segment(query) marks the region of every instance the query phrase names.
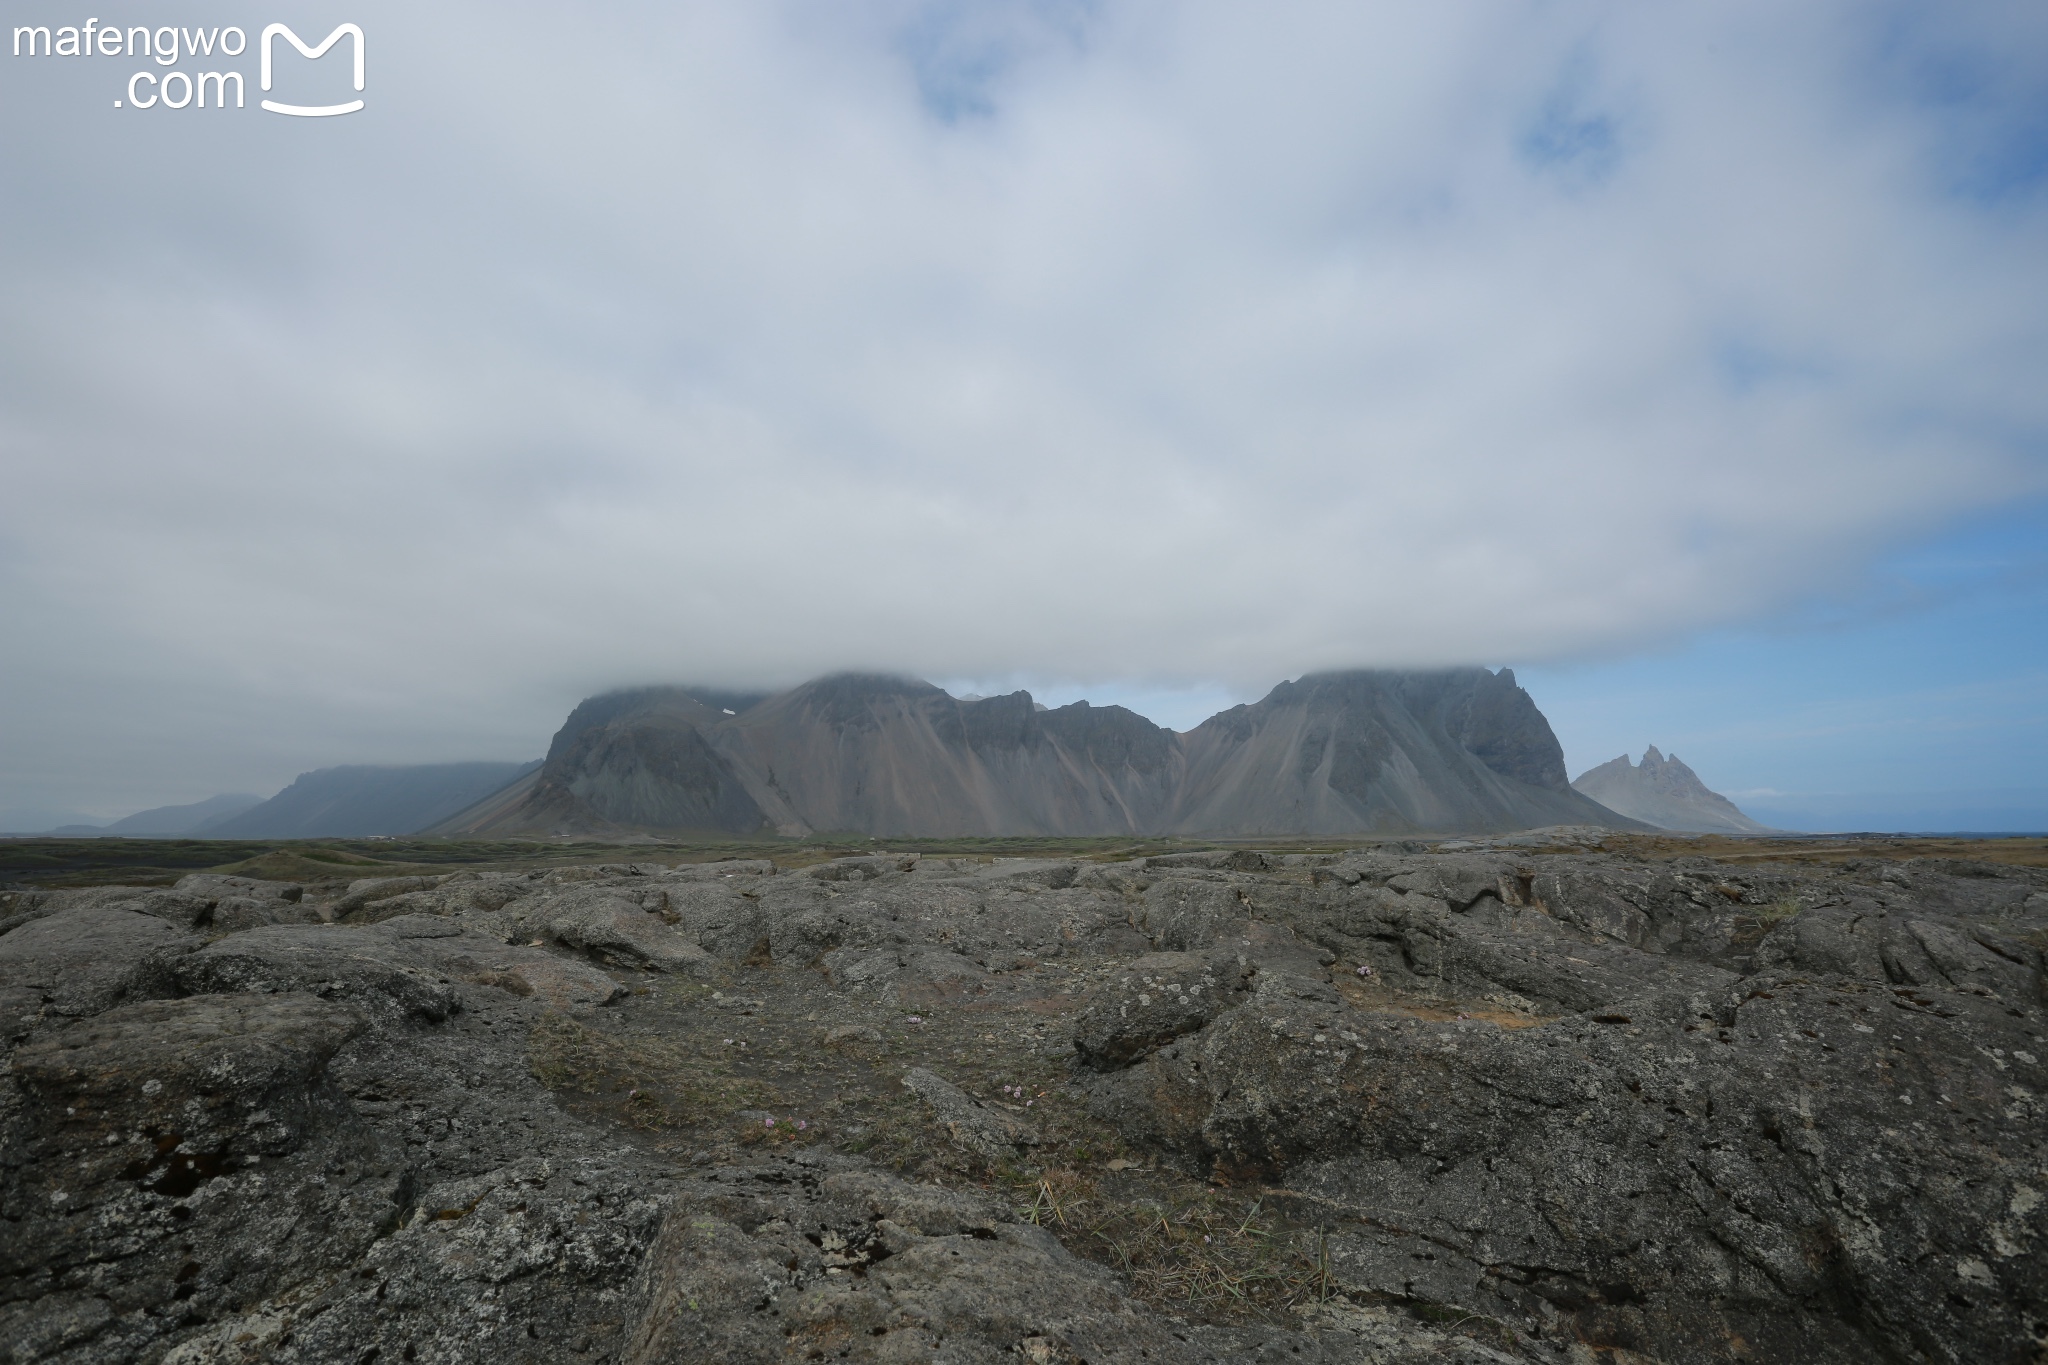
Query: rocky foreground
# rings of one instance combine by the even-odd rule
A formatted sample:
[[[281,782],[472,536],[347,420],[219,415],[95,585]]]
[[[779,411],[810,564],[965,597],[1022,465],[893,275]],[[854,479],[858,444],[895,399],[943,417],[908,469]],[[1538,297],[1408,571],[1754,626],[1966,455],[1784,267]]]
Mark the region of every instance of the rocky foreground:
[[[1968,861],[1722,862],[1470,844],[1319,856],[1220,852],[1111,863],[862,857],[780,872],[771,862],[593,867],[312,887],[199,875],[170,888],[23,893],[0,902],[0,1348],[14,1361],[508,1361],[2037,1362],[2048,1358],[2043,1014],[2048,872]]]

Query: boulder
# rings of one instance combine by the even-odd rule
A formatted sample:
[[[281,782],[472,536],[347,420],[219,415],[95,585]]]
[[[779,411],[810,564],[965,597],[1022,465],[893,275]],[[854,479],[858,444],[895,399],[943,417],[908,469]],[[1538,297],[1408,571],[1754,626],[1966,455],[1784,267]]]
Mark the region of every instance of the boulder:
[[[521,908],[522,922],[542,936],[610,961],[665,972],[702,973],[710,968],[712,959],[705,950],[632,901],[618,896],[585,893],[553,897]]]
[[[322,997],[358,1005],[377,1019],[402,1016],[439,1022],[459,1008],[460,998],[439,969],[400,939],[363,928],[323,925],[260,927],[217,941],[177,963],[177,983],[191,993],[255,992],[266,993],[306,991]]]
[[[534,997],[549,1010],[579,1012],[611,1004],[626,994],[626,988],[591,964],[531,946],[508,945],[488,936],[470,932],[458,921],[431,915],[406,915],[379,922],[373,931],[399,941],[419,959],[452,979],[495,987],[519,997]]]
[[[1149,1051],[1202,1027],[1232,1002],[1243,987],[1243,973],[1234,961],[1186,953],[1156,953],[1137,958],[1102,988],[1074,1022],[1074,1046],[1084,1065],[1104,1071],[1130,1064]]]
[[[302,900],[304,889],[300,884],[230,875],[194,872],[178,880],[173,890],[217,901],[232,897],[295,903]]]
[[[124,909],[81,908],[64,910],[36,919],[0,937],[0,993],[5,993],[7,1020],[35,1009],[66,1016],[89,1016],[128,1001],[158,998],[180,993],[174,970],[180,960],[200,947],[200,941],[165,919]]]

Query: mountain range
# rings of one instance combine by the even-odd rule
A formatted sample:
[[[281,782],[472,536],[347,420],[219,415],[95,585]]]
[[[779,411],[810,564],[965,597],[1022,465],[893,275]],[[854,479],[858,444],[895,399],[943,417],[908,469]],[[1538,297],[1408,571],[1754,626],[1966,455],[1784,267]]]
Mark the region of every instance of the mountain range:
[[[591,696],[573,709],[541,761],[333,767],[305,773],[270,799],[236,795],[145,811],[108,825],[69,825],[49,832],[66,836],[305,838],[404,835],[566,837],[677,833],[958,837],[1147,835],[1332,837],[1352,834],[1482,833],[1571,824],[1748,834],[1773,832],[1703,785],[1687,765],[1650,747],[1639,767],[1625,755],[1568,781],[1561,748],[1546,719],[1509,670],[1335,671],[1281,683],[1258,702],[1229,708],[1185,733],[1165,728],[1123,707],[1078,702],[1049,710],[1026,693],[956,697],[925,681],[885,674],[837,673],[778,694],[658,685]]]
[[[77,837],[117,836],[132,837],[177,837],[191,835],[213,824],[229,819],[263,803],[264,798],[251,794],[226,794],[193,803],[152,808],[106,824],[72,823],[61,825],[49,831],[53,835]]]
[[[1120,706],[1040,707],[1027,692],[963,700],[916,679],[874,674],[829,675],[779,695],[722,694],[677,687],[643,688],[589,699],[572,711],[538,770],[424,833],[550,836],[687,831],[949,836],[1150,834],[1315,836],[1360,833],[1485,832],[1564,824],[1642,827],[1572,789],[1550,725],[1509,670],[1466,668],[1429,671],[1357,671],[1316,675],[1280,684],[1259,702],[1227,709],[1185,734],[1168,730]]]
[[[405,835],[441,821],[540,768],[539,760],[524,763],[496,762],[375,766],[343,766],[309,771],[269,799],[247,794],[217,796],[201,802],[155,808],[106,824],[74,822],[38,829],[44,837],[104,837],[241,839],[346,838]]]

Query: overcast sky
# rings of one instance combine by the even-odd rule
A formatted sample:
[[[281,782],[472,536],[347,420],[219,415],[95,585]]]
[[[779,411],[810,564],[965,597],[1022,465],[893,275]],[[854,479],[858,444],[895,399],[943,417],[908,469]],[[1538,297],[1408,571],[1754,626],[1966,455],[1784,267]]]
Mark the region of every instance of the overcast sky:
[[[1825,629],[1919,653],[1952,636],[1987,656],[1930,686],[1999,685],[2040,744],[2048,668],[2037,646],[1990,649],[1985,633],[2041,635],[2048,394],[2048,7],[2012,3],[1264,4],[1196,0],[340,4],[132,3],[103,22],[365,30],[364,109],[318,120],[262,112],[256,53],[181,59],[177,70],[242,70],[247,108],[127,108],[130,74],[170,70],[146,56],[0,58],[0,805],[105,814],[280,784],[326,763],[534,757],[580,695],[643,680],[775,685],[848,666],[1150,704],[1177,725],[1314,668],[1484,663],[1545,680],[1575,770],[1678,729],[1726,746],[1724,786],[1818,790],[1907,779],[1820,770],[1743,721],[1831,703]],[[280,46],[274,99],[351,99],[345,44],[315,65]],[[2009,756],[1933,740],[1916,781],[2006,787]],[[1900,598],[1916,553],[1997,559],[1959,590]],[[82,24],[92,5],[18,0],[7,24]],[[1747,692],[1708,685],[1738,655]]]

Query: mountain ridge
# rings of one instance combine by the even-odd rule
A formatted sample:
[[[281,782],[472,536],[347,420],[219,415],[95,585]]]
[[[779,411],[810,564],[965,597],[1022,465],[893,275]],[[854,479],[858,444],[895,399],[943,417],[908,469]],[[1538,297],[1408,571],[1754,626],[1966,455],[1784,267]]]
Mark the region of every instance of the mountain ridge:
[[[525,795],[497,794],[425,833],[554,836],[692,830],[730,834],[842,832],[880,836],[1303,835],[1428,831],[1491,832],[1558,824],[1639,825],[1571,789],[1556,736],[1510,670],[1469,668],[1406,672],[1365,670],[1304,676],[1178,734],[1124,708],[1079,702],[1049,710],[1024,693],[959,699],[924,680],[875,672],[831,674],[777,695],[734,694],[742,706],[712,706],[703,691],[680,687],[639,688],[588,698],[571,711]]]

